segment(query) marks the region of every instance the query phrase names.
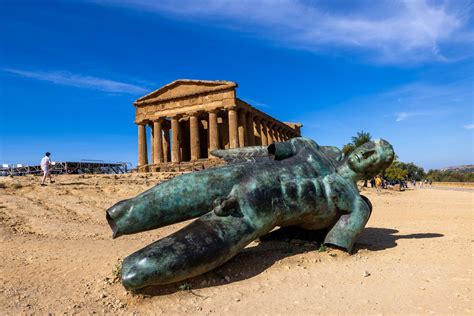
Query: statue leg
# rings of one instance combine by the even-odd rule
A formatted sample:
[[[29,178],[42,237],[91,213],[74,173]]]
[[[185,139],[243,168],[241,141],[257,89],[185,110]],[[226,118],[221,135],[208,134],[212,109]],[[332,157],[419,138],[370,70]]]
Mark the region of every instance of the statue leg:
[[[157,185],[134,198],[121,201],[107,210],[107,219],[113,231],[113,237],[150,230],[197,217],[208,212],[212,209],[212,204],[215,199],[225,197],[231,190],[236,177],[240,174],[243,165],[230,165],[222,167],[209,169],[197,172],[182,175]]]
[[[247,216],[243,216],[240,212],[226,216],[219,216],[214,212],[210,212],[173,234],[145,247],[129,256],[123,261],[122,270],[122,283],[128,289],[136,289],[151,285],[167,284],[179,281],[205,273],[221,265],[230,259],[253,240],[265,233],[272,228],[259,226]]]

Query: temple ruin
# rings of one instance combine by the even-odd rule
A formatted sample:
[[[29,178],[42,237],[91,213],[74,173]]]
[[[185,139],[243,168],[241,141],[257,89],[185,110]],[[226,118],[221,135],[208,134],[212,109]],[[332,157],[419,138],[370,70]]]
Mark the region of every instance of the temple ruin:
[[[268,145],[274,142],[284,141],[301,135],[300,129],[302,125],[297,123],[284,123],[259,110],[242,100],[236,97],[237,83],[228,81],[177,80],[140,98],[134,102],[136,113],[135,122],[138,126],[138,171],[196,170],[220,164],[220,160],[209,154],[213,149],[223,149],[261,145]],[[147,132],[147,126],[150,127],[151,159],[148,159]]]

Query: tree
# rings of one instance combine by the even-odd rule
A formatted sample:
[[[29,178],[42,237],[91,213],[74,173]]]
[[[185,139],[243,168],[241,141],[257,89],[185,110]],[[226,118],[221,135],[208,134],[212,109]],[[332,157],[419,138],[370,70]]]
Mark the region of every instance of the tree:
[[[352,137],[352,144],[356,147],[363,145],[363,144],[372,140],[372,138],[369,132],[359,131],[361,132],[357,132],[357,135]]]
[[[394,161],[391,165],[390,167],[385,170],[385,177],[389,180],[405,180],[408,174],[408,171],[403,169],[403,163],[396,161]]]
[[[343,146],[342,151],[346,157],[351,153],[359,146],[360,146],[369,141],[371,141],[372,138],[369,132],[359,131],[361,132],[357,132],[357,135],[352,137],[352,142],[348,143]]]
[[[372,138],[369,132],[359,131],[361,132],[357,132],[357,135],[352,137],[352,141],[351,142],[344,145],[342,151],[346,157],[351,153],[358,147],[362,145],[367,142],[371,141]]]
[[[422,180],[425,176],[425,174],[424,169],[418,166],[413,163],[408,163],[398,162],[397,160],[398,166],[398,167],[406,171],[407,173],[407,178],[411,180],[415,180],[418,181]]]

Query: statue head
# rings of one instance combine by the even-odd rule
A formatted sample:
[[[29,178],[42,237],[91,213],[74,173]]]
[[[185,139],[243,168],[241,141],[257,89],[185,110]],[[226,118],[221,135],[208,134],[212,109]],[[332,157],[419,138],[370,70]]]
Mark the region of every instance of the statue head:
[[[359,178],[370,178],[380,173],[385,169],[390,166],[395,157],[395,154],[392,146],[386,141],[382,139],[367,142],[355,149],[346,159],[347,165]]]

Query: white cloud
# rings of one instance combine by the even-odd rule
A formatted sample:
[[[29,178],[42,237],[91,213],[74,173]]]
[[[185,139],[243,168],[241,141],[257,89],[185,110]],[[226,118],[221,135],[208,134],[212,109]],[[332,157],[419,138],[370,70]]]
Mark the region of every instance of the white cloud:
[[[96,90],[115,93],[141,94],[146,93],[148,89],[132,84],[106,79],[60,71],[30,71],[18,69],[13,69],[7,68],[2,70],[22,77],[51,82],[55,84],[63,85]]]
[[[464,128],[467,129],[474,129],[474,124],[467,124],[469,125],[465,125]]]
[[[288,47],[313,51],[332,50],[336,47],[348,49],[352,52],[368,53],[374,61],[388,63],[409,63],[429,61],[448,61],[452,58],[457,58],[464,54],[470,54],[470,40],[473,32],[467,30],[470,6],[469,2],[464,0],[453,2],[434,2],[425,0],[373,1],[348,2],[344,4],[346,10],[331,5],[331,1],[310,2],[294,0],[204,0],[200,1],[184,0],[178,2],[166,0],[161,1],[143,0],[89,0],[101,4],[123,6],[154,12],[185,20],[207,22],[211,24],[260,36],[277,43]],[[457,56],[447,56],[442,48],[444,44],[449,44],[449,51],[457,51]],[[453,49],[456,45],[467,48]]]
[[[387,118],[396,122],[415,121],[419,120],[423,124],[432,119],[437,120],[449,117],[467,117],[472,116],[472,106],[474,99],[474,91],[472,88],[472,78],[471,78],[443,84],[431,82],[431,78],[420,81],[414,82],[375,94],[360,95],[343,101],[339,104],[332,105],[333,107],[352,111],[352,109],[362,107],[367,109],[363,112],[372,113],[379,115],[380,119]]]
[[[399,110],[393,113],[396,122],[401,122],[412,118],[421,116],[426,117],[443,117],[454,114],[463,115],[472,107],[472,102],[474,99],[474,91],[472,91],[472,77],[467,79],[455,82],[444,84],[432,84],[425,82],[416,82],[401,86],[397,88],[372,97],[372,102],[380,104],[384,104],[384,107]]]
[[[427,113],[411,112],[397,112],[399,113],[395,113],[395,120],[396,122],[400,122],[405,120],[411,117],[418,116],[428,115]]]
[[[396,122],[399,122],[405,120],[408,116],[409,118],[409,113],[405,112],[401,112],[399,113],[395,113],[396,118]]]

